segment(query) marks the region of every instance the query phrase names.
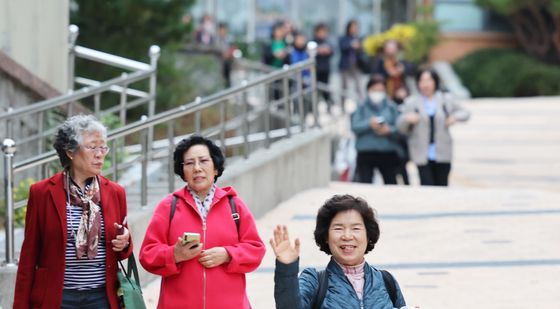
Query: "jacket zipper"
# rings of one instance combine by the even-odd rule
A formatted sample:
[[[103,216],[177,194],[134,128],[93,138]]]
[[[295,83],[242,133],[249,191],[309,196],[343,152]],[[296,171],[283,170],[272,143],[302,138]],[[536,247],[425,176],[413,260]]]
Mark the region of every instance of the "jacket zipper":
[[[203,265],[203,308],[206,309],[206,292],[207,284],[206,269]],[[206,241],[206,219],[203,219],[203,227],[202,225],[203,231],[203,237],[205,243]],[[206,245],[204,244],[203,244],[204,246]]]

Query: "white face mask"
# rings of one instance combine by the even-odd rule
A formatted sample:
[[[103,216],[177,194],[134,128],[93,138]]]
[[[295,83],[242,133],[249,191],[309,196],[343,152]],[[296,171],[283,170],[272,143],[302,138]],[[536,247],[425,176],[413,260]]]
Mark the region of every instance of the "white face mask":
[[[370,91],[368,94],[369,97],[371,101],[375,104],[380,104],[384,100],[386,96],[385,92],[379,91]]]

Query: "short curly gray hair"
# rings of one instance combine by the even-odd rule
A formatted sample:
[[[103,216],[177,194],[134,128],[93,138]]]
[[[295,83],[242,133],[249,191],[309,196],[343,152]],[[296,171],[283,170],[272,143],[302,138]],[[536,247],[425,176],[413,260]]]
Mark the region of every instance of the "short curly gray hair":
[[[105,140],[107,137],[107,128],[92,115],[77,115],[69,118],[57,128],[57,131],[55,136],[54,147],[59,157],[62,166],[65,168],[70,167],[71,161],[66,152],[76,152],[82,144],[82,135],[85,133],[93,133],[97,132],[101,134]]]

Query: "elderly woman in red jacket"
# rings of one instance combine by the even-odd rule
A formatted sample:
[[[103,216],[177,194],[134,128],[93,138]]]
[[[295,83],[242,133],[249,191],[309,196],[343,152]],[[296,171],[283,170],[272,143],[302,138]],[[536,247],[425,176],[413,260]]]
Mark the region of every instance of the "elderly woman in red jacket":
[[[198,135],[194,135],[179,142],[174,152],[174,172],[186,182],[185,186],[163,199],[156,208],[146,233],[140,252],[140,262],[147,271],[162,276],[162,281],[158,308],[251,308],[246,293],[245,274],[252,271],[258,267],[265,253],[265,247],[257,231],[254,219],[249,209],[231,187],[220,188],[214,183],[224,170],[224,157],[220,149],[210,140]],[[183,242],[184,232],[199,234],[199,238],[189,242]]]
[[[129,233],[126,227],[127,206],[124,188],[100,176],[105,156],[108,152],[106,128],[92,116],[79,115],[67,119],[57,130],[54,145],[64,170],[31,186],[27,208],[24,240],[21,251],[15,289],[14,308],[119,308],[119,301],[117,297],[117,261],[127,258],[132,252]]]

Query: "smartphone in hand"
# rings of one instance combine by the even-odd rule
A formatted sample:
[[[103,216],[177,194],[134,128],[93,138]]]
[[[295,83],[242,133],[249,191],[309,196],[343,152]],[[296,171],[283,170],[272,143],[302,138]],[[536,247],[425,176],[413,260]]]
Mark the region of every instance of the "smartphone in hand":
[[[189,243],[193,243],[193,245],[191,248],[197,247],[200,242],[200,234],[198,233],[193,233],[185,232],[182,237],[182,239],[181,243],[183,246],[188,244]]]

